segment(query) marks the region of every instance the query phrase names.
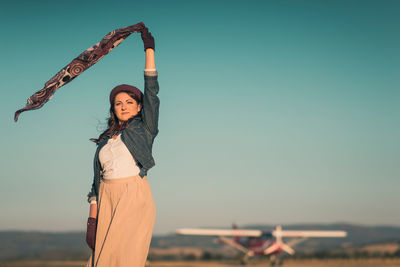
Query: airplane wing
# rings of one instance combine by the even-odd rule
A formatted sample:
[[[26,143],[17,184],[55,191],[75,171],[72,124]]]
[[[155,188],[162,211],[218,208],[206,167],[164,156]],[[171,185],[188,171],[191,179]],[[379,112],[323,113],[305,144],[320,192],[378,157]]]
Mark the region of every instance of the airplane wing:
[[[190,235],[211,236],[243,236],[254,237],[258,237],[262,235],[262,231],[258,230],[233,229],[197,229],[183,228],[185,229],[180,229],[176,230],[177,235],[178,234],[185,235]]]
[[[176,232],[177,234],[186,235],[215,236],[238,236],[259,237],[264,233],[259,230],[235,229],[209,229],[187,228],[177,229]],[[278,226],[276,230],[272,231],[272,235],[276,237],[297,237],[306,238],[329,237],[346,237],[348,232],[342,231],[306,231],[286,230],[282,231]]]
[[[274,230],[276,231],[272,231],[272,235],[276,236],[287,237],[303,237],[308,238],[327,237],[345,237],[347,236],[347,232],[343,231],[293,231],[289,230],[279,231]]]

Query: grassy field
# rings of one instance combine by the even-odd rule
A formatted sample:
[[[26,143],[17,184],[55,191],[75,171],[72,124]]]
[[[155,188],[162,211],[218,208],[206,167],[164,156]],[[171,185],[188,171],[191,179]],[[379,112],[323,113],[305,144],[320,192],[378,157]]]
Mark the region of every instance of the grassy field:
[[[386,260],[380,259],[367,259],[363,260],[286,260],[283,267],[400,267],[400,259],[390,259]],[[79,267],[84,267],[87,262],[77,261],[50,261],[46,262],[38,261],[28,261],[26,262],[16,262],[0,263],[0,267]],[[190,261],[186,262],[180,261],[182,262],[152,262],[148,267],[216,267],[239,266],[243,266],[233,262],[221,262]],[[250,267],[262,267],[269,266],[269,264],[266,260],[265,262],[253,262],[247,265]]]

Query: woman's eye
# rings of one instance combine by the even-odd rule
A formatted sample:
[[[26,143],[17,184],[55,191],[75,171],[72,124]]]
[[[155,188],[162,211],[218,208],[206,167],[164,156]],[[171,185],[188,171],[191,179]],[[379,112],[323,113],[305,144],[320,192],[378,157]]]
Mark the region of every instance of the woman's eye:
[[[116,103],[115,106],[117,106],[121,104],[122,103]]]

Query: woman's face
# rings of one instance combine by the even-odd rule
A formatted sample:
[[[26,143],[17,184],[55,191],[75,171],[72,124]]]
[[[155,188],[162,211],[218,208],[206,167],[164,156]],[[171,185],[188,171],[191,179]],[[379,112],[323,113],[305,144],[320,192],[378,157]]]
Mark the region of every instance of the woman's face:
[[[117,117],[119,121],[126,121],[135,116],[140,112],[141,107],[142,106],[137,104],[137,103],[129,94],[125,92],[121,92],[116,95],[114,103],[114,110]]]

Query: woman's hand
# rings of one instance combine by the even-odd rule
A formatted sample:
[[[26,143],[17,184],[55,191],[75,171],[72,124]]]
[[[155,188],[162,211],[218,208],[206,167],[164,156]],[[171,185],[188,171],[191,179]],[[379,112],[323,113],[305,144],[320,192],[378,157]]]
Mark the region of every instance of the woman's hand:
[[[150,48],[154,50],[155,50],[155,46],[154,39],[150,32],[149,32],[147,27],[144,26],[144,27],[141,32],[141,37],[143,41],[144,45],[144,52],[145,50]]]
[[[93,250],[94,250],[95,246],[95,241],[97,226],[97,203],[92,203],[94,204],[90,204],[90,208],[89,217],[87,223],[86,241],[89,247]]]
[[[87,223],[86,241],[89,247],[93,250],[94,250],[95,246],[96,237],[97,219],[92,217],[89,217]]]

